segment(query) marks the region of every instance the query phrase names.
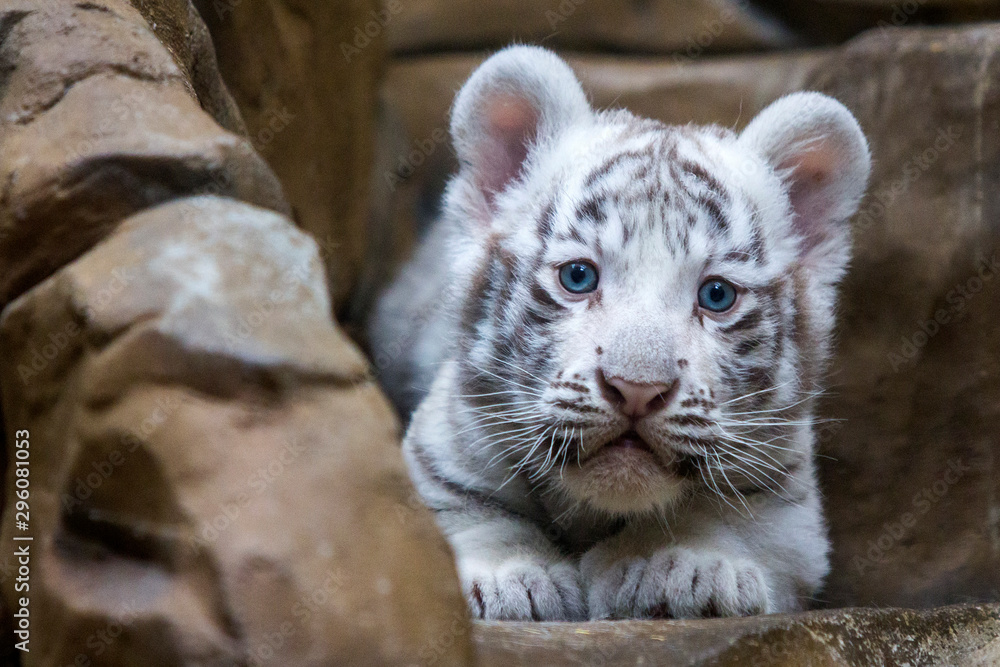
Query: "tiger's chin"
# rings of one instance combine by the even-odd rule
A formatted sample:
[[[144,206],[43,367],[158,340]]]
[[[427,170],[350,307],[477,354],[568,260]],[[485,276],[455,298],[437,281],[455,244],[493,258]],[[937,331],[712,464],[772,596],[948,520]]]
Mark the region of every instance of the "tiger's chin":
[[[571,496],[596,510],[617,515],[637,514],[669,507],[684,497],[688,487],[687,481],[673,465],[665,465],[646,442],[636,434],[630,432],[618,437],[604,445],[580,465],[566,467],[563,482]]]

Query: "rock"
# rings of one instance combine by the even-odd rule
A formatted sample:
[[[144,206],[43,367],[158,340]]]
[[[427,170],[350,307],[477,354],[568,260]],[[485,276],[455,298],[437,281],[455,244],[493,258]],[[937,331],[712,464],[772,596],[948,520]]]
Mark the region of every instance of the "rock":
[[[121,0],[100,0],[95,3],[36,3],[6,0],[0,7],[0,20],[8,27],[0,51],[0,66],[6,74],[0,97],[0,261],[5,270],[0,278],[0,307],[91,246],[127,216],[143,208],[189,192],[224,194],[282,212],[288,211],[278,181],[245,139],[223,130],[202,111],[191,85],[135,9]]]
[[[869,29],[876,29],[881,32],[897,27],[915,27],[924,25],[956,24],[1000,19],[1000,4],[992,0],[759,0],[759,4],[766,6],[806,39],[816,44],[829,44],[840,43]]]
[[[912,0],[912,2],[905,2],[901,0],[826,0],[832,4],[842,8],[863,7],[872,7],[884,9],[898,9],[912,13],[912,6],[917,5],[922,7],[937,8],[986,8],[996,4],[993,0]]]
[[[334,2],[327,0],[198,0],[197,4],[215,40],[220,69],[244,116],[252,143],[281,180],[293,208],[295,222],[318,240],[327,264],[336,308],[341,310],[356,287],[368,244],[367,227],[370,175],[373,156],[377,81],[383,70],[384,34],[380,26],[372,36],[356,35],[367,23],[378,6],[377,0]]]
[[[236,134],[245,135],[247,130],[239,110],[221,78],[216,59],[215,48],[204,22],[190,0],[161,0],[157,2],[135,2],[134,6],[142,15],[146,22],[184,72],[186,81],[190,82],[203,108],[224,128]]]
[[[29,664],[70,665],[80,654],[103,665],[250,664],[279,665],[409,664],[432,656],[441,664],[468,664],[468,624],[447,545],[411,490],[398,449],[398,427],[386,402],[368,376],[364,359],[332,323],[323,269],[314,242],[279,215],[225,198],[199,197],[180,200],[131,216],[107,239],[8,306],[0,322],[0,344],[7,352],[0,370],[0,389],[10,441],[22,429],[30,432],[32,644]],[[8,486],[2,538],[9,545],[15,533],[12,485]],[[2,586],[8,608],[18,600],[11,577]]]
[[[395,53],[424,54],[438,50],[473,49],[497,49],[516,41],[541,43],[554,48],[696,54],[769,49],[796,44],[796,36],[777,20],[744,0],[686,0],[682,2],[663,0],[625,3],[608,0],[548,0],[539,4],[528,0],[506,0],[486,3],[473,0],[390,0],[373,20],[376,26],[384,23],[390,49]]]
[[[804,665],[829,667],[883,664],[943,666],[958,665],[981,667],[1000,664],[1000,605],[962,605],[921,612],[897,609],[851,609],[718,620],[563,623],[476,623],[474,634],[481,663],[486,665],[567,667],[589,665],[615,666],[658,665],[733,667],[750,665],[798,667]]]
[[[291,225],[279,182],[247,140],[214,122],[239,126],[190,5],[173,0],[136,0],[141,12],[121,0],[70,3],[0,0],[0,267],[0,392],[5,436],[2,538],[11,546],[15,532],[31,540],[31,653],[18,654],[23,665],[171,665],[470,664],[469,629],[450,550],[409,484],[398,448],[399,427],[359,353],[332,321],[326,274],[314,241]],[[30,532],[16,527],[13,463],[25,430],[30,447]],[[13,548],[0,557],[0,624],[7,631],[25,593],[15,589]]]
[[[820,470],[833,542],[833,569],[819,604],[924,607],[962,602],[1000,600],[1000,384],[1000,330],[993,324],[1000,305],[1000,282],[984,271],[1000,256],[1000,238],[994,221],[1000,217],[1000,89],[992,83],[1000,77],[1000,27],[994,24],[961,28],[875,30],[843,47],[780,55],[724,58],[679,65],[666,58],[637,61],[608,56],[570,59],[597,105],[616,104],[668,122],[716,122],[738,128],[776,97],[793,90],[818,89],[839,98],[855,113],[872,144],[875,165],[868,197],[855,220],[855,261],[843,291],[838,347],[821,416],[833,420],[819,424]],[[450,147],[443,144],[418,165],[414,159],[440,129],[446,129],[450,97],[479,60],[476,56],[424,57],[393,65],[383,92],[384,101],[401,120],[409,138],[398,151],[394,171],[376,175],[385,197],[395,194],[393,223],[383,224],[395,258],[406,258],[412,241],[434,216],[433,204],[454,164]]]
[[[927,606],[967,601],[1000,600],[1000,330],[995,325],[1000,299],[1000,228],[1000,90],[992,83],[1000,77],[1000,30],[995,24],[958,29],[911,29],[865,35],[817,67],[807,86],[833,94],[856,114],[871,143],[874,160],[872,185],[855,221],[855,259],[844,288],[831,391],[822,412],[834,421],[825,426],[821,473],[833,541],[833,571],[824,597],[829,604]]]

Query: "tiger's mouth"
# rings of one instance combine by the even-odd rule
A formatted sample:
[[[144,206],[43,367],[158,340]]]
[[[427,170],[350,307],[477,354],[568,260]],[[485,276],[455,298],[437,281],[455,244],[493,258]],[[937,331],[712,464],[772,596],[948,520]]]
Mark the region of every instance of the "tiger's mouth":
[[[591,508],[617,515],[648,511],[681,500],[690,485],[678,465],[681,454],[657,442],[651,442],[631,428],[615,436],[592,450],[589,456],[578,465],[566,467],[564,482],[573,497],[586,502]]]
[[[664,446],[654,447],[635,430],[631,429],[606,442],[584,461],[585,463],[592,460],[596,463],[600,460],[618,465],[626,464],[630,467],[635,465],[652,466],[671,476],[690,477],[697,473],[698,455],[682,451],[676,447],[664,443],[669,450],[669,454],[664,455]]]
[[[612,438],[598,448],[583,462],[598,466],[624,466],[628,468],[642,467],[660,469],[661,472],[669,472],[669,467],[665,466],[661,456],[653,445],[645,439],[633,428]]]
[[[652,447],[634,430],[630,430],[606,443],[600,450],[606,450],[615,448],[619,448],[623,450],[630,450],[643,451],[652,453]]]

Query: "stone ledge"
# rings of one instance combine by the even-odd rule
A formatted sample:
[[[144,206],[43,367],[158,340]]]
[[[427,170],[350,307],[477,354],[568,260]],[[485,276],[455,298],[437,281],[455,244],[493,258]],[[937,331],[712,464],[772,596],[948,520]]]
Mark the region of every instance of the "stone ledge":
[[[854,608],[729,619],[571,623],[526,623],[476,622],[473,633],[481,667],[494,665],[515,666],[549,665],[555,667],[598,665],[608,667],[631,665],[710,665],[714,667],[786,665],[819,665],[823,666],[901,664],[983,666],[1000,664],[1000,605],[958,605],[925,610]]]

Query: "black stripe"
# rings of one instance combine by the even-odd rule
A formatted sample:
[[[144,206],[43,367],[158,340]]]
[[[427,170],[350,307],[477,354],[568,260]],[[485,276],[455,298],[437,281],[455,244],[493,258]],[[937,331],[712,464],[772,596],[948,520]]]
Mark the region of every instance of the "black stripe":
[[[757,222],[756,217],[752,217],[750,222],[751,226],[751,243],[750,248],[753,255],[758,264],[764,264],[766,257],[763,238]]]
[[[604,210],[607,198],[603,195],[594,195],[589,198],[578,206],[575,213],[577,219],[581,221],[588,220],[597,223],[602,223],[607,219]]]
[[[763,339],[757,336],[755,336],[740,342],[735,349],[735,355],[744,356],[754,351],[764,343]]]
[[[544,209],[537,228],[539,237],[545,239],[551,235],[554,224],[555,210],[555,201],[550,201]]]
[[[587,404],[577,404],[567,400],[559,399],[552,403],[557,407],[570,411],[586,414],[603,414],[603,410]]]
[[[761,323],[763,312],[757,308],[749,311],[733,324],[721,329],[721,333],[728,334],[736,331],[740,331],[757,326]]]
[[[711,220],[719,230],[724,232],[728,230],[728,222],[723,212],[722,207],[716,197],[703,194],[697,197],[695,202],[707,211]]]
[[[608,159],[598,167],[591,172],[586,178],[583,185],[584,189],[590,189],[599,180],[607,175],[620,163],[629,159],[640,159],[649,157],[649,149],[638,151],[626,151],[615,155]]]
[[[535,518],[525,514],[485,492],[463,484],[447,477],[437,469],[430,457],[422,448],[417,447],[413,450],[417,462],[425,474],[438,486],[463,500],[472,502],[484,509],[500,512],[514,516],[539,526]],[[464,511],[463,509],[451,507],[436,507],[428,505],[434,511]]]
[[[545,288],[536,280],[532,284],[530,292],[533,299],[540,304],[550,309],[557,311],[561,311],[566,310],[566,307],[554,300]]]
[[[773,369],[769,367],[762,367],[756,366],[743,369],[743,373],[746,383],[754,390],[759,390],[768,388],[773,386]],[[760,394],[760,396],[766,396],[769,401],[770,397],[769,392],[764,394]]]
[[[706,428],[710,428],[713,424],[713,422],[700,415],[688,414],[684,414],[680,415],[672,415],[668,417],[666,421],[683,426],[696,426]]]
[[[729,199],[728,192],[721,182],[707,170],[704,166],[688,160],[684,160],[680,166],[682,170],[694,176],[703,183],[715,194],[721,199],[728,201]]]

